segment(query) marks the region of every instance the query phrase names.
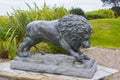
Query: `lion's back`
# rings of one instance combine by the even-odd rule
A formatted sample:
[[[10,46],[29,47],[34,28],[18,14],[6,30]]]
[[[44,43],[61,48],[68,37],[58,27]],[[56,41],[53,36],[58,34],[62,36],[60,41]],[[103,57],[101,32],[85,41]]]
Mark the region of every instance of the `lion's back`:
[[[42,39],[44,41],[51,42],[57,45],[58,45],[58,40],[59,42],[58,37],[58,33],[56,27],[56,26],[58,22],[58,20],[48,21],[43,21],[39,20],[41,21],[34,21],[29,23],[26,28],[26,36],[33,39],[37,40],[38,39]]]
[[[40,21],[33,21],[29,23],[26,28],[26,36],[34,36],[38,34],[38,29],[39,31],[40,25],[38,28],[38,23],[40,23]]]

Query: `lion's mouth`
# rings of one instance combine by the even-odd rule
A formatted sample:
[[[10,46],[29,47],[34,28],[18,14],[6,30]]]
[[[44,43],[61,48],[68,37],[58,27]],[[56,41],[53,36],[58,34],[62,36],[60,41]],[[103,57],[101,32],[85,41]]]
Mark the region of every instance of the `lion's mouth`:
[[[89,48],[90,46],[90,42],[88,41],[83,41],[81,44],[81,48]]]

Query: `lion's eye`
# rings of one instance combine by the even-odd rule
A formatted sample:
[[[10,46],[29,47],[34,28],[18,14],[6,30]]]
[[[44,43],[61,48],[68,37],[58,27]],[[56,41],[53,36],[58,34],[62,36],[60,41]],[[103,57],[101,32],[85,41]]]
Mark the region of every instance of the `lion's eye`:
[[[85,39],[90,37],[87,35],[84,36]]]
[[[85,35],[84,38],[85,40],[89,40],[90,38],[90,36],[89,35]]]

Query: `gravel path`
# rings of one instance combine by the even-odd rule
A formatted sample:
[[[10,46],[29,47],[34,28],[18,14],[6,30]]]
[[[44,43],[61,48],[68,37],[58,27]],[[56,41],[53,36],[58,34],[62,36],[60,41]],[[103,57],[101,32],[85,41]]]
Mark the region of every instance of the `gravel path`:
[[[109,49],[94,47],[90,47],[92,48],[85,49],[81,49],[81,51],[85,52],[88,56],[95,59],[99,65],[101,65],[106,66],[111,68],[120,70],[120,49]],[[119,72],[115,74],[105,78],[105,80],[120,80],[120,72]]]

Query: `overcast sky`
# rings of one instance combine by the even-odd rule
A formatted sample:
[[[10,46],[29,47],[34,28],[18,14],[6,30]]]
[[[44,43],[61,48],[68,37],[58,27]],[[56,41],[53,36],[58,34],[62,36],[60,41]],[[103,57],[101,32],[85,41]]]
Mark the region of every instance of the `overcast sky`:
[[[8,12],[12,12],[14,10],[11,8],[25,10],[27,9],[27,7],[25,3],[26,2],[33,7],[33,2],[37,3],[38,6],[41,7],[43,6],[44,2],[46,2],[47,6],[52,7],[56,5],[56,7],[60,6],[64,6],[65,8],[70,9],[73,7],[77,7],[82,8],[85,12],[95,10],[101,9],[106,7],[102,7],[103,3],[102,4],[101,0],[0,0],[0,15],[5,15],[7,11]]]

